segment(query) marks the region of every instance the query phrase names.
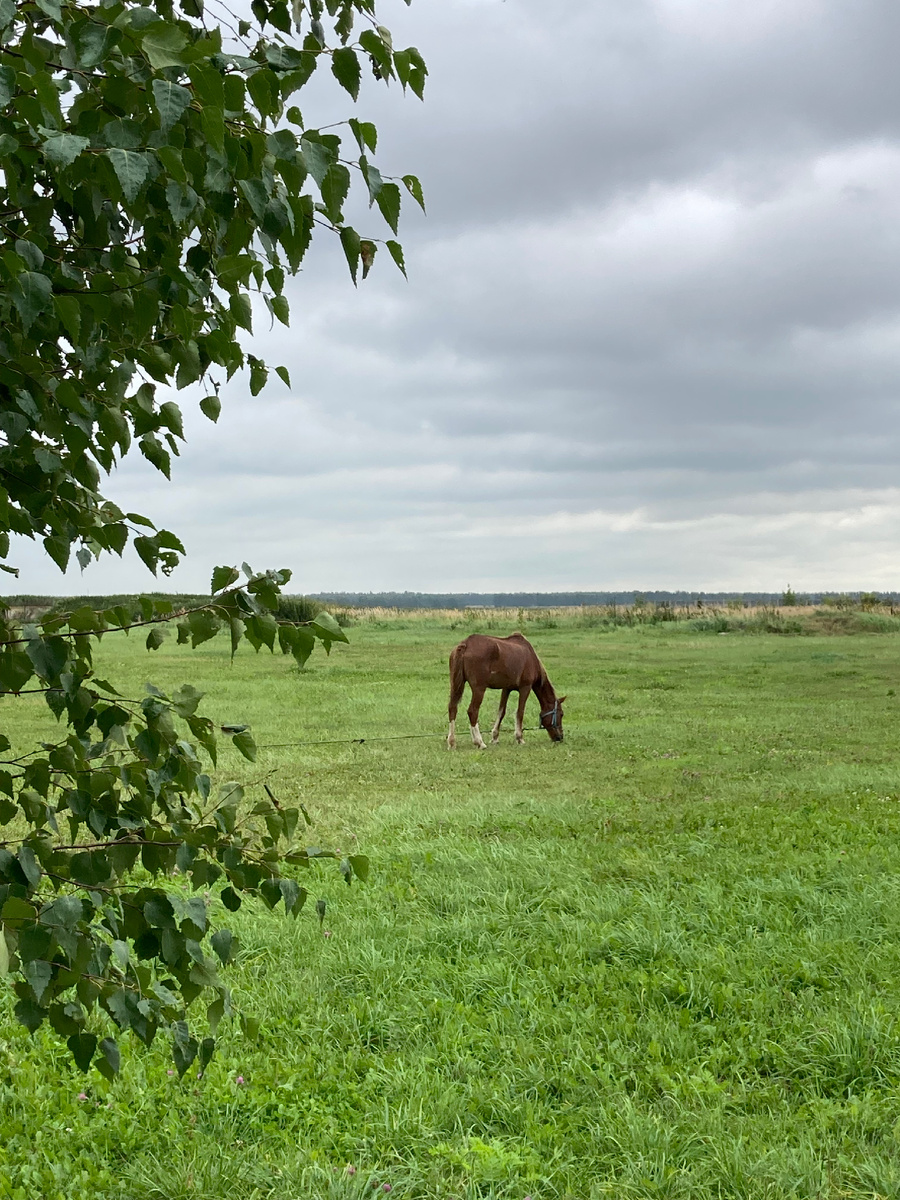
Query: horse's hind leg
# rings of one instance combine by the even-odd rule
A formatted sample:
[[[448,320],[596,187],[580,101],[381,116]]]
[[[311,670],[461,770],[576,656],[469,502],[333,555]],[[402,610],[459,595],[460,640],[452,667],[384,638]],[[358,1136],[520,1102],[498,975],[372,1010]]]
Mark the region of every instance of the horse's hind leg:
[[[478,726],[478,715],[485,691],[485,687],[477,687],[470,683],[472,691],[472,698],[468,708],[468,713],[472,738],[476,748],[481,749],[486,747]]]
[[[449,725],[447,743],[449,750],[456,747],[456,730],[455,725],[458,707],[465,688],[465,675],[461,658],[455,650],[450,656],[450,693],[448,709]]]
[[[527,701],[530,694],[531,688],[524,687],[520,690],[516,716],[515,733],[516,742],[521,745],[524,741],[524,718]]]
[[[502,689],[497,718],[492,729],[492,743],[497,744],[499,740],[499,734],[501,725],[506,713],[507,704],[510,693],[510,689]]]
[[[450,699],[448,708],[449,726],[447,745],[449,749],[454,749],[456,745],[456,719],[459,701],[461,697],[464,686],[457,691],[454,686],[451,689]]]

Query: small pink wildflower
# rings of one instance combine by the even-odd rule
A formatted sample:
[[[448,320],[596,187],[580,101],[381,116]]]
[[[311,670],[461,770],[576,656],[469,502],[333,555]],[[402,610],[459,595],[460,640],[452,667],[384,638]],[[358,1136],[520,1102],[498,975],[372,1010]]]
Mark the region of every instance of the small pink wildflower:
[[[352,1164],[347,1164],[346,1169],[347,1175],[352,1176],[356,1174],[357,1168]]]
[[[388,1183],[384,1183],[382,1186],[382,1190],[385,1194],[392,1190],[392,1186]]]
[[[324,930],[323,933],[323,937],[327,938],[331,938],[333,935],[332,931],[328,930]]]
[[[239,1085],[244,1085],[245,1081],[244,1077],[242,1075],[238,1075],[235,1082]]]
[[[82,1091],[78,1094],[77,1099],[80,1101],[84,1101],[88,1098],[86,1093]]]
[[[167,1072],[167,1076],[171,1077],[172,1076],[174,1075],[174,1070],[172,1069],[168,1069]]]

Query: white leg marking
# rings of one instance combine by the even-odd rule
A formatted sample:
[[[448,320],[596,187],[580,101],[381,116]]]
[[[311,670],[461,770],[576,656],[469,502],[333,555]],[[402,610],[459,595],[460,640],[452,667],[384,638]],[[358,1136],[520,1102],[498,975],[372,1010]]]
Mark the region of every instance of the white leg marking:
[[[449,724],[449,731],[447,741],[448,748],[451,749],[455,748],[456,744],[455,721],[451,721]]]
[[[485,745],[477,723],[470,726],[473,742],[476,748],[481,749],[485,748]]]
[[[523,729],[523,723],[521,718],[517,713],[515,732],[515,736],[517,743],[521,744],[524,742]]]

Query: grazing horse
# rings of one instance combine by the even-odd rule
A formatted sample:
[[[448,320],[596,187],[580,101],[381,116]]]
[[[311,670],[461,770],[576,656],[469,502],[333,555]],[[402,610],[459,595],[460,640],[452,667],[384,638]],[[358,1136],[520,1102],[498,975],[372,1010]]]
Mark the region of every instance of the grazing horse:
[[[520,632],[505,638],[474,634],[463,641],[451,652],[448,749],[456,746],[455,725],[458,706],[467,682],[472,690],[468,713],[473,742],[478,750],[486,747],[478,726],[478,714],[486,689],[501,689],[501,696],[498,714],[492,730],[492,743],[497,743],[510,692],[518,691],[515,736],[518,743],[523,743],[523,720],[528,697],[533,689],[541,705],[540,723],[555,743],[563,740],[562,722],[564,697],[558,698],[534,649]]]

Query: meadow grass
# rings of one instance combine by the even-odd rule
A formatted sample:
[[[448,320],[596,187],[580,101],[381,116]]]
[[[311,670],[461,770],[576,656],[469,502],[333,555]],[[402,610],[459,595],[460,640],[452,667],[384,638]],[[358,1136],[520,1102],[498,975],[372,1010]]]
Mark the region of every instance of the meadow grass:
[[[256,765],[226,749],[218,773],[257,791],[265,779],[284,804],[302,801],[314,821],[309,841],[367,852],[374,866],[368,884],[348,889],[328,863],[302,881],[329,905],[322,930],[311,911],[294,921],[249,902],[234,916],[210,902],[244,947],[229,976],[239,1006],[262,1021],[257,1042],[222,1027],[218,1053],[203,1079],[173,1077],[166,1044],[144,1052],[125,1043],[121,1077],[114,1083],[79,1074],[42,1030],[33,1039],[12,1020],[10,994],[0,990],[0,1196],[16,1200],[138,1197],[150,1200],[346,1200],[390,1192],[400,1200],[708,1198],[894,1197],[900,1195],[900,788],[895,752],[900,701],[900,643],[889,637],[715,636],[662,625],[604,631],[563,616],[528,631],[566,703],[566,741],[559,747],[534,730],[518,748],[509,729],[496,749],[446,751],[446,657],[473,620],[456,613],[429,618],[385,615],[351,629],[351,645],[314,658],[302,673],[287,659],[241,652],[232,665],[219,640],[192,652],[169,641],[151,658],[136,639],[112,638],[97,653],[106,674],[140,691],[146,678],[167,689],[190,680],[207,691],[202,711],[220,721],[249,721],[262,748]],[[40,705],[25,698],[4,708],[12,738],[24,746],[46,727]],[[416,740],[312,743],[426,733]]]

